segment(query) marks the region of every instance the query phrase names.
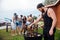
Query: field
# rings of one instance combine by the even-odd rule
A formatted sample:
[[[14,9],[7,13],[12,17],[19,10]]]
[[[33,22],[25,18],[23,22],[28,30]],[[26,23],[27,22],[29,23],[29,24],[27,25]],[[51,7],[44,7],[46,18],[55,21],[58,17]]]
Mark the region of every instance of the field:
[[[0,30],[0,40],[24,40],[24,39],[23,35],[11,36],[10,30],[11,31],[10,29],[7,33],[6,31],[5,28],[4,30]],[[55,36],[55,40],[60,40],[60,30],[56,30]],[[43,32],[43,31],[40,27],[38,31],[38,32],[42,34]],[[43,40],[43,39],[42,38],[42,40]]]

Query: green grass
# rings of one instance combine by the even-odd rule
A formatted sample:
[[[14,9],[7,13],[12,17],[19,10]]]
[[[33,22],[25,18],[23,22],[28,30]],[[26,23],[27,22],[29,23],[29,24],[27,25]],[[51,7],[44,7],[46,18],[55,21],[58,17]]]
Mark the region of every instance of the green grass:
[[[55,36],[55,40],[60,40],[60,30],[57,30],[56,28]],[[39,33],[42,33],[43,35],[43,30],[41,29],[39,29]],[[42,37],[42,39],[43,39],[43,38]]]
[[[23,36],[21,35],[13,36],[12,37],[9,29],[9,32],[7,32],[4,30],[0,30],[0,39],[3,40],[24,40]]]
[[[9,32],[6,32],[6,30],[0,30],[0,40],[24,40],[24,39],[23,35],[11,36],[10,33],[10,29]],[[60,40],[60,30],[56,30],[55,36],[55,40]],[[43,32],[43,30],[39,28],[39,31],[38,32],[42,34]]]

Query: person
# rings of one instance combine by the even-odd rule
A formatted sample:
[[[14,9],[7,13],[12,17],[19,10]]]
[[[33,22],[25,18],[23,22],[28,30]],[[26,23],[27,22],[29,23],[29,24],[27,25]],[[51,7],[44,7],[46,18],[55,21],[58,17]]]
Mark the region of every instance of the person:
[[[16,26],[13,22],[12,20],[11,25],[11,35],[14,36],[16,35]]]
[[[11,35],[13,36],[17,35],[16,30],[15,18],[15,17],[17,14],[15,12],[11,22]]]
[[[27,26],[31,24],[30,18],[31,19],[29,15],[27,18],[26,24]]]
[[[31,24],[33,22],[33,18],[31,13],[27,19]]]
[[[22,29],[20,28],[22,28],[23,20],[23,15],[20,15],[19,21],[20,31],[20,33]]]
[[[32,16],[32,14],[30,14],[27,18],[26,24],[27,26],[31,24],[34,20]]]
[[[23,15],[20,15],[19,21],[20,29],[22,27],[23,17]]]
[[[26,27],[26,23],[27,19],[25,15],[23,18],[23,21],[21,33],[25,34],[25,32],[27,28]]]
[[[19,18],[17,14],[15,13],[14,12],[13,22],[15,23],[17,31],[19,35],[21,34],[20,31],[20,27],[19,24],[20,26],[19,22]]]
[[[44,21],[43,33],[44,37],[44,40],[54,40],[54,37],[56,29],[56,25],[57,19],[55,13],[52,8],[48,8],[46,7],[41,3],[37,5],[37,9],[42,12],[41,16],[35,21],[31,24],[30,23],[29,28],[34,24],[39,22],[42,17]]]
[[[32,16],[32,15],[31,13],[27,19],[26,26],[27,24],[27,33],[32,35],[29,36],[32,36],[34,32],[35,32],[37,31],[33,31],[39,27],[36,27],[36,25],[33,25],[29,28],[28,28],[30,24],[34,22],[34,20]]]

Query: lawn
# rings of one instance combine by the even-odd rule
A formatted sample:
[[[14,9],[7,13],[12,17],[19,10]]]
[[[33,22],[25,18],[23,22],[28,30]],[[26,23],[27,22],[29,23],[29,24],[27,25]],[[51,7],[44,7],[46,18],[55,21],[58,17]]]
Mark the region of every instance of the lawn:
[[[24,40],[24,39],[23,35],[11,36],[10,33],[10,29],[7,33],[6,30],[0,30],[0,40]],[[60,40],[60,30],[56,30],[55,36],[55,40]],[[40,27],[39,29],[39,33],[44,33],[41,31],[43,31]]]

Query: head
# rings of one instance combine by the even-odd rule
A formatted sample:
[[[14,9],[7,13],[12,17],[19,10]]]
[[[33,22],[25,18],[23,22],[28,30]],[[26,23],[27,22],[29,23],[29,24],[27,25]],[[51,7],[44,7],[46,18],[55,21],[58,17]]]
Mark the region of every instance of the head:
[[[30,14],[30,17],[32,17],[32,14]]]
[[[14,16],[18,15],[16,14],[18,13],[14,13]]]
[[[16,15],[15,17],[16,21],[18,19],[18,15]]]
[[[22,17],[23,17],[23,15],[19,15]]]
[[[22,17],[26,20],[26,16]]]
[[[37,5],[37,9],[43,13],[44,13],[44,5],[41,3]]]

